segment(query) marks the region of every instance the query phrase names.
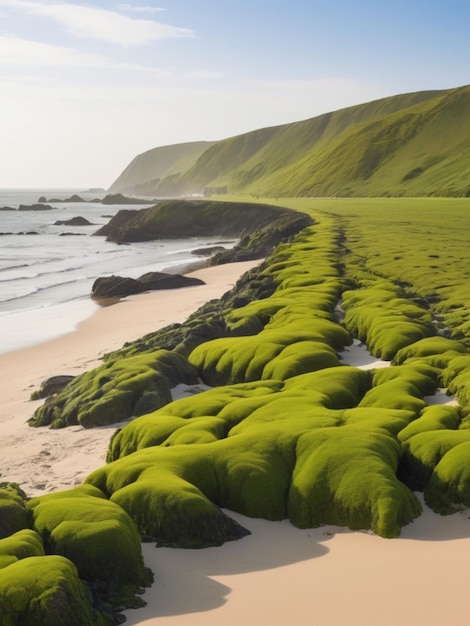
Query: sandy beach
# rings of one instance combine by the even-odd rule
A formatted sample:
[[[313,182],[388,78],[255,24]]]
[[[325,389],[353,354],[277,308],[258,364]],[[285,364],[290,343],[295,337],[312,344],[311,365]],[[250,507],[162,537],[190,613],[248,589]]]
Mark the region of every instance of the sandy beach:
[[[150,543],[143,546],[146,564],[155,572],[155,584],[144,595],[148,607],[127,612],[127,624],[137,626],[238,626],[241,622],[249,626],[378,626],[439,626],[450,623],[466,624],[469,619],[466,570],[470,553],[470,511],[463,511],[447,518],[436,515],[425,507],[423,515],[404,529],[399,539],[386,540],[367,532],[352,532],[335,526],[301,531],[285,521],[276,523],[246,518],[234,513],[228,513],[253,532],[250,536],[220,547],[194,551],[156,548]],[[87,430],[77,427],[60,430],[30,428],[27,423],[39,402],[30,402],[29,396],[42,380],[57,374],[78,374],[99,364],[101,355],[168,323],[184,321],[189,314],[209,299],[219,297],[235,283],[239,276],[259,262],[247,262],[202,269],[192,274],[206,281],[205,286],[140,295],[99,310],[93,317],[80,324],[75,332],[37,346],[0,355],[3,376],[0,382],[0,426],[2,450],[2,480],[19,482],[30,496],[78,485],[94,469],[103,463],[109,437],[117,426]],[[351,347],[348,362],[360,359],[363,367],[378,367],[376,361],[368,359]]]
[[[114,305],[101,308],[90,318],[80,323],[75,331],[39,345],[0,355],[0,370],[4,373],[0,383],[0,439],[2,450],[1,480],[18,482],[31,497],[80,484],[89,473],[104,463],[109,438],[119,424],[103,428],[85,429],[79,426],[58,430],[28,427],[27,421],[43,400],[30,402],[30,395],[43,381],[51,376],[65,374],[76,375],[100,365],[102,356],[130,341],[175,322],[180,323],[204,303],[220,296],[233,287],[240,276],[251,268],[259,265],[260,261],[250,261],[200,269],[189,274],[203,280],[207,284],[182,289],[151,292],[127,298]]]

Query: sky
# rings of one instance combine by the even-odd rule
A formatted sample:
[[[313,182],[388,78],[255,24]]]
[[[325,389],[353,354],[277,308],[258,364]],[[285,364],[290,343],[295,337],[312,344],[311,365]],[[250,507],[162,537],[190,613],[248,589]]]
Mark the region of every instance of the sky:
[[[470,3],[466,0],[288,0],[143,0],[135,2],[108,1],[0,0],[0,188],[108,188],[135,156],[155,147],[193,141],[223,139],[256,129],[302,120],[335,110],[399,93],[452,88],[469,84],[470,35]]]

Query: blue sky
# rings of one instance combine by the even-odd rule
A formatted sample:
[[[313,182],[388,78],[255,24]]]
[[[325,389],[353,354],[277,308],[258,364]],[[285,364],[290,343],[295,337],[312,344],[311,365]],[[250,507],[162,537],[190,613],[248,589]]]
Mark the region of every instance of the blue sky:
[[[414,91],[450,88],[469,84],[470,38],[468,34],[470,6],[466,0],[351,1],[183,0],[127,2],[111,1],[0,0],[0,136],[2,151],[0,187],[108,187],[134,156],[153,147],[189,141],[221,139],[262,127],[296,121],[382,97]]]

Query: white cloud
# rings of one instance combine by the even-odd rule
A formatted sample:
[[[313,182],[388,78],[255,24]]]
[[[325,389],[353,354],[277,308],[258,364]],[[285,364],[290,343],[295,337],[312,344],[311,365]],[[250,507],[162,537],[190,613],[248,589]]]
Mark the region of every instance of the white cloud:
[[[118,8],[124,11],[128,11],[140,13],[152,13],[163,12],[167,9],[157,7],[145,6],[135,6],[128,4],[120,4]]]
[[[151,72],[157,75],[165,74],[154,68],[135,64],[121,63],[103,55],[80,52],[72,48],[13,37],[6,37],[0,36],[0,67],[15,68],[37,67],[50,68],[78,68],[132,70],[132,71]]]
[[[24,11],[28,14],[49,18],[58,22],[70,33],[78,37],[86,38],[126,45],[141,45],[159,40],[194,36],[193,32],[189,29],[177,27],[146,19],[135,19],[112,11],[80,5],[65,3],[34,2],[19,0],[0,0],[0,6],[6,6]]]

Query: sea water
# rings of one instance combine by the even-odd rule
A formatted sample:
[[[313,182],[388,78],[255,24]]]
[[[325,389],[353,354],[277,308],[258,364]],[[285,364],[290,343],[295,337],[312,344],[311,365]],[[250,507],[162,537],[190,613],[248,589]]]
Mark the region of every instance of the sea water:
[[[0,190],[0,208],[36,204],[41,197],[48,199],[65,199],[76,193],[86,202],[47,202],[53,209],[37,211],[0,210],[0,354],[42,342],[74,330],[79,322],[92,315],[100,307],[90,296],[93,283],[97,277],[115,274],[135,278],[149,271],[177,271],[198,260],[191,250],[215,244],[215,239],[208,237],[173,240],[161,240],[123,245],[106,241],[105,237],[93,234],[121,209],[139,210],[149,205],[109,205],[90,201],[106,195],[72,189],[5,190]],[[54,225],[58,221],[65,221],[78,216],[86,218],[92,225],[83,226]],[[234,242],[224,244],[229,248]]]

